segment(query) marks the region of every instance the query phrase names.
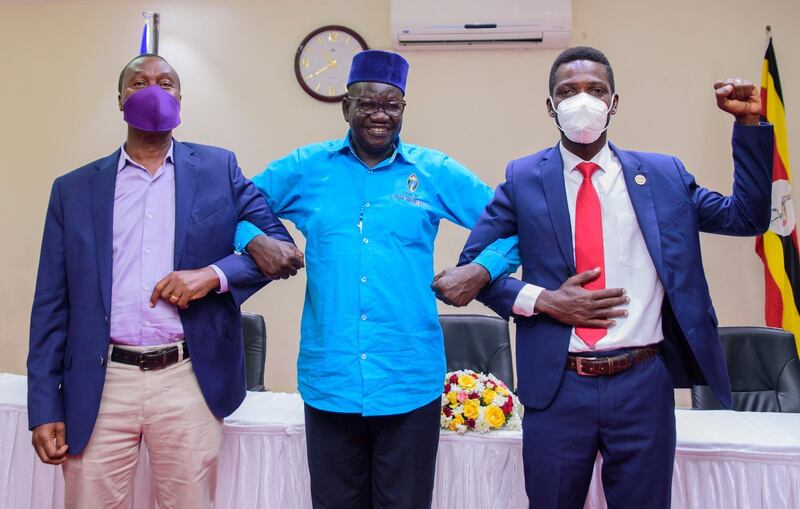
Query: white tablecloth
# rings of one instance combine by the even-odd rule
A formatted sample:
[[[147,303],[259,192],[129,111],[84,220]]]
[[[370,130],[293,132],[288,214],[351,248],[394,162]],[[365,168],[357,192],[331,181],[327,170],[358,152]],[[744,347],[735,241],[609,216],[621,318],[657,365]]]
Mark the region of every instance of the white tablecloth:
[[[800,508],[800,414],[754,413],[678,410],[676,414],[678,441],[672,491],[673,507],[699,509],[755,509]],[[236,509],[274,508],[279,509],[305,509],[311,507],[301,398],[295,394],[269,393],[249,393],[243,405],[225,421],[219,465],[216,507]],[[456,507],[467,509],[527,508],[527,499],[524,492],[520,432],[494,432],[487,435],[468,434],[463,436],[444,431],[440,440],[433,507],[441,509]],[[25,402],[26,378],[0,373],[0,509],[38,509],[63,507],[63,479],[59,468],[39,463],[30,444]],[[139,462],[131,508],[154,508],[146,460]],[[605,507],[597,476],[599,460],[586,507]],[[147,459],[144,447],[141,459]]]

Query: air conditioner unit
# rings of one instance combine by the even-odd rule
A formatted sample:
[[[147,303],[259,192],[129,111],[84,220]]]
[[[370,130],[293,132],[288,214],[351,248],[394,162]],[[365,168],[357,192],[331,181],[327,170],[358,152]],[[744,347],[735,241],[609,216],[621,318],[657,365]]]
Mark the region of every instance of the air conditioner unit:
[[[398,50],[415,49],[513,48],[567,48],[571,32],[571,0],[391,0],[391,24],[393,47]]]

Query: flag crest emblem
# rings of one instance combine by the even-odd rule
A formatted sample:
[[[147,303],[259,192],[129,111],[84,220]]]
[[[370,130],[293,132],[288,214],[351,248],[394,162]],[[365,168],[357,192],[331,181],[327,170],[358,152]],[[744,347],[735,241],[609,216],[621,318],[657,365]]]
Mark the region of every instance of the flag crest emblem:
[[[413,173],[407,178],[407,189],[411,192],[415,192],[417,189],[419,185],[419,181],[417,176]]]

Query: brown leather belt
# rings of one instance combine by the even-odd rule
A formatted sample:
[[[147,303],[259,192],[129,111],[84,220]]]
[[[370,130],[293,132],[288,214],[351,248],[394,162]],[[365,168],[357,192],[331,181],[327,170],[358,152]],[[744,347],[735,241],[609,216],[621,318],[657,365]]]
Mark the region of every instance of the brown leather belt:
[[[160,369],[175,363],[179,361],[179,346],[171,346],[156,350],[139,352],[128,350],[116,345],[112,348],[111,361],[138,366],[141,370],[146,371]],[[183,351],[183,359],[189,358],[189,353],[185,340],[179,344]]]
[[[631,348],[628,352],[618,355],[606,357],[585,357],[569,355],[566,364],[566,369],[574,371],[583,376],[608,376],[617,374],[625,371],[634,365],[642,362],[656,355],[659,350],[655,347],[641,347],[639,348]]]

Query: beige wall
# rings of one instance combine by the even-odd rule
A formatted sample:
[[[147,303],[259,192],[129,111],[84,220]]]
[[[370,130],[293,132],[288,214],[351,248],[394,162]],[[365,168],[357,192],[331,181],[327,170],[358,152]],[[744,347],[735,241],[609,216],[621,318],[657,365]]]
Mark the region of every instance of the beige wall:
[[[345,24],[359,31],[373,48],[389,48],[389,0],[317,1],[288,0],[219,2],[175,0],[89,2],[0,0],[0,46],[4,52],[0,74],[0,245],[0,371],[24,373],[28,324],[43,218],[51,180],[64,172],[111,152],[123,141],[125,127],[116,106],[116,82],[119,69],[138,49],[140,10],[150,9],[162,12],[161,53],[175,65],[183,81],[183,125],[175,131],[177,138],[233,148],[248,176],[298,145],[343,135],[346,128],[337,106],[316,102],[305,95],[295,81],[291,63],[298,43],[308,31],[325,24]],[[725,1],[674,0],[670,2],[575,0],[573,44],[589,44],[606,51],[614,67],[621,100],[610,137],[623,148],[669,152],[680,156],[701,184],[728,193],[731,187],[730,119],[715,109],[711,85],[715,79],[738,75],[759,81],[765,24],[773,25],[789,118],[791,162],[800,166],[800,33],[796,29],[800,6],[795,0]],[[555,143],[557,134],[544,109],[547,73],[557,51],[498,51],[405,53],[411,64],[403,139],[444,150],[471,167],[492,187],[501,181],[506,161]],[[703,241],[706,269],[722,324],[763,324],[762,268],[753,251],[753,240],[704,236]],[[268,385],[277,390],[294,390],[299,321],[305,282],[303,275],[265,288],[244,307],[267,316],[269,338]],[[437,242],[436,270],[454,264],[467,233],[446,223]],[[487,312],[476,303],[468,311]]]

